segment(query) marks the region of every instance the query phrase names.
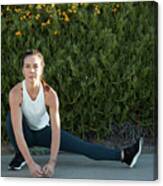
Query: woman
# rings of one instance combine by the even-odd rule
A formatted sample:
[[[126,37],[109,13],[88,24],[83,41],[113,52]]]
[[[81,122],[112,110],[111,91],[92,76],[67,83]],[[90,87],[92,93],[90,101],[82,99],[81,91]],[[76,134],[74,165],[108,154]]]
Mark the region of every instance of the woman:
[[[54,173],[54,171],[58,153],[59,150],[71,152],[85,155],[90,158],[97,160],[116,160],[127,163],[130,167],[134,166],[141,152],[142,146],[142,139],[139,139],[135,144],[130,147],[126,148],[122,150],[118,149],[110,149],[98,144],[92,144],[82,140],[79,138],[61,129],[60,123],[59,108],[59,102],[57,94],[49,85],[42,80],[43,73],[45,64],[44,59],[41,53],[37,50],[33,50],[26,53],[23,58],[22,71],[25,79],[21,82],[14,86],[11,90],[9,94],[9,99],[10,111],[7,117],[7,132],[10,140],[15,149],[15,156],[10,163],[8,168],[11,170],[20,170],[26,163],[28,167],[32,176],[37,177],[51,177]],[[42,167],[37,163],[35,162],[30,153],[29,148],[34,146],[41,146],[50,148],[50,156],[48,162]],[[46,111],[48,107],[49,112]]]

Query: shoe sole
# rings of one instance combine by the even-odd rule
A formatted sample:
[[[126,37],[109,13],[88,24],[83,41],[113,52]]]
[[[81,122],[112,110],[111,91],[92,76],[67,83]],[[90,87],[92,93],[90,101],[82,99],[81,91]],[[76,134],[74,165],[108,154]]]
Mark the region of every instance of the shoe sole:
[[[143,138],[140,138],[139,143],[139,149],[137,153],[133,159],[130,165],[129,166],[130,168],[134,168],[133,167],[136,163],[141,153],[143,144]]]
[[[8,166],[8,170],[21,170],[26,164],[25,160],[24,163],[23,161],[19,167],[12,167]]]

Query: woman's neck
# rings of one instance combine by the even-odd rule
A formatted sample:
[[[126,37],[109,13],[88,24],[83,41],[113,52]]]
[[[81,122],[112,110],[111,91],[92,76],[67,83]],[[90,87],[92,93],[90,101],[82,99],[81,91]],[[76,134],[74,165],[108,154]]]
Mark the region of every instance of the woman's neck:
[[[40,80],[35,80],[37,81],[30,81],[32,82],[26,81],[26,86],[28,91],[33,92],[38,90],[40,85]]]

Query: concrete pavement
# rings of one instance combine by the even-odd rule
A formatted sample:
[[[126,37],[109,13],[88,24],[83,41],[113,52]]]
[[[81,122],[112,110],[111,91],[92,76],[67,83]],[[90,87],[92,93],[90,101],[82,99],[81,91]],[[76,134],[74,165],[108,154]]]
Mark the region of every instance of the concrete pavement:
[[[155,173],[154,165],[155,161],[154,154],[142,154],[139,159],[135,167],[131,169],[126,165],[116,161],[97,161],[93,160],[81,155],[72,154],[68,153],[60,153],[58,157],[57,166],[56,166],[54,178],[71,179],[87,179],[110,180],[153,180],[155,176],[154,177]],[[4,177],[31,177],[27,167],[26,165],[21,171],[11,171],[7,170],[8,163],[10,162],[13,156],[14,155],[2,155],[1,158],[1,176]],[[35,155],[34,158],[40,165],[44,165],[48,159],[49,155]]]

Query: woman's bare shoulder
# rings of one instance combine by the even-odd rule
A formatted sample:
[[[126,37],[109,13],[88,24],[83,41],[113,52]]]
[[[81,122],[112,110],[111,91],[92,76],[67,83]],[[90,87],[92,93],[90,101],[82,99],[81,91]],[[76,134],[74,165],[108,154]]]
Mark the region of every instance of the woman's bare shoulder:
[[[10,103],[11,101],[15,103],[16,102],[17,102],[21,103],[22,99],[22,83],[20,83],[22,82],[18,83],[10,90],[9,95],[9,97]]]
[[[48,91],[45,91],[45,94],[51,97],[52,96],[57,96],[57,92],[50,86],[48,84]]]
[[[57,93],[52,87],[48,85],[48,90],[45,90],[45,96],[46,104],[49,106],[57,103],[58,105],[58,97]]]
[[[43,82],[43,86],[45,95],[50,96],[48,95],[53,95],[57,96],[57,94],[55,90],[48,84],[45,82]]]
[[[22,83],[20,82],[18,83],[10,90],[10,94],[14,95],[17,94],[22,91]]]

